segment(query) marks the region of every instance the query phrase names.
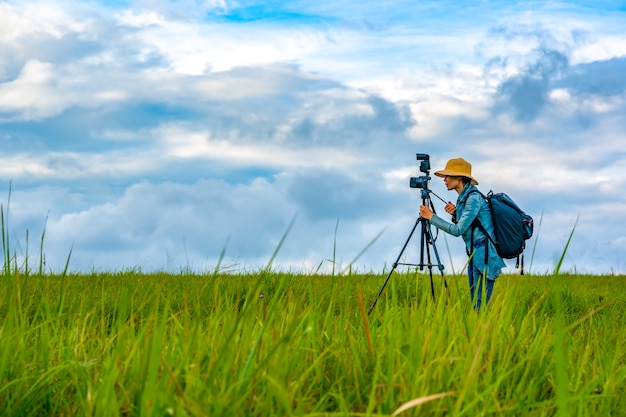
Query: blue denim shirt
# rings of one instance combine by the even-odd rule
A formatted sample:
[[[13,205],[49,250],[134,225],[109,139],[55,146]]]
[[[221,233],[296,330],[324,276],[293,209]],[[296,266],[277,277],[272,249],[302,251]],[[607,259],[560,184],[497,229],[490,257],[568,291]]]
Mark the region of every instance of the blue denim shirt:
[[[473,190],[478,190],[476,186],[468,183],[459,195],[456,206],[456,214],[457,224],[450,223],[434,214],[431,220],[431,224],[448,233],[455,236],[461,236],[465,242],[468,254],[472,249],[472,237],[474,254],[472,258],[473,267],[482,272],[486,270],[488,279],[495,279],[501,274],[501,269],[506,266],[503,260],[498,255],[495,247],[491,242],[478,227],[472,228],[473,221],[477,218],[490,236],[494,238],[494,228],[488,203],[484,200],[480,194],[475,192],[469,193]],[[488,248],[488,259],[485,265],[485,249]]]

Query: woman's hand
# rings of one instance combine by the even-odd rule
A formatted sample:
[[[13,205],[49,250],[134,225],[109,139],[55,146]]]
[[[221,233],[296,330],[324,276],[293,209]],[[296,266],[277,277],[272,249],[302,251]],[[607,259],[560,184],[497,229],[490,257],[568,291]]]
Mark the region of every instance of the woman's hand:
[[[433,214],[432,210],[426,205],[421,205],[420,208],[420,217],[425,218],[423,219],[429,220],[432,218]]]
[[[456,211],[456,207],[453,203],[449,202],[444,207],[445,212],[451,215],[454,215]]]

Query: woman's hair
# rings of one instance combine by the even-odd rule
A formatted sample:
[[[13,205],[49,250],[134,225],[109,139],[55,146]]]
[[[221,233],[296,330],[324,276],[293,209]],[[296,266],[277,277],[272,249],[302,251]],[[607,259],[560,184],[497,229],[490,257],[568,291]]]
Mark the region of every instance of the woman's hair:
[[[467,177],[463,176],[460,176],[458,177],[463,184],[464,186],[470,183],[471,183],[471,179]]]

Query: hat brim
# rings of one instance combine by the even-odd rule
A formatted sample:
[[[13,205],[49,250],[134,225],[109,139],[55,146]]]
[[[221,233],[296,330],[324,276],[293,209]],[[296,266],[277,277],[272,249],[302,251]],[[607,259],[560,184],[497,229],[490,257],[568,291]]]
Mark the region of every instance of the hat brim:
[[[471,182],[471,184],[476,185],[478,185],[478,181],[473,177],[461,172],[448,170],[444,169],[439,171],[434,172],[434,175],[441,177],[449,176],[464,177],[469,178]]]

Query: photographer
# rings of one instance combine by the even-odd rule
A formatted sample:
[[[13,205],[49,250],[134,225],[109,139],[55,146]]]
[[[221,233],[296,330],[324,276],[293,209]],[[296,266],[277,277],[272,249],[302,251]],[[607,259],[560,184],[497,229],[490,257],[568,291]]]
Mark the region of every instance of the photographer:
[[[501,269],[505,266],[504,261],[498,255],[495,247],[479,227],[473,227],[475,220],[479,221],[485,231],[493,238],[493,224],[489,207],[479,192],[470,192],[477,189],[478,182],[471,174],[471,164],[461,158],[456,158],[448,161],[444,169],[433,173],[437,176],[442,177],[448,190],[455,190],[459,195],[456,206],[449,201],[443,210],[452,215],[452,224],[434,214],[430,207],[423,204],[420,208],[420,216],[436,227],[454,236],[462,236],[465,242],[467,252],[470,257],[468,268],[468,274],[471,300],[473,300],[475,309],[479,311],[483,297],[483,282],[486,290],[484,296],[486,304],[490,300],[496,278],[501,274]]]

